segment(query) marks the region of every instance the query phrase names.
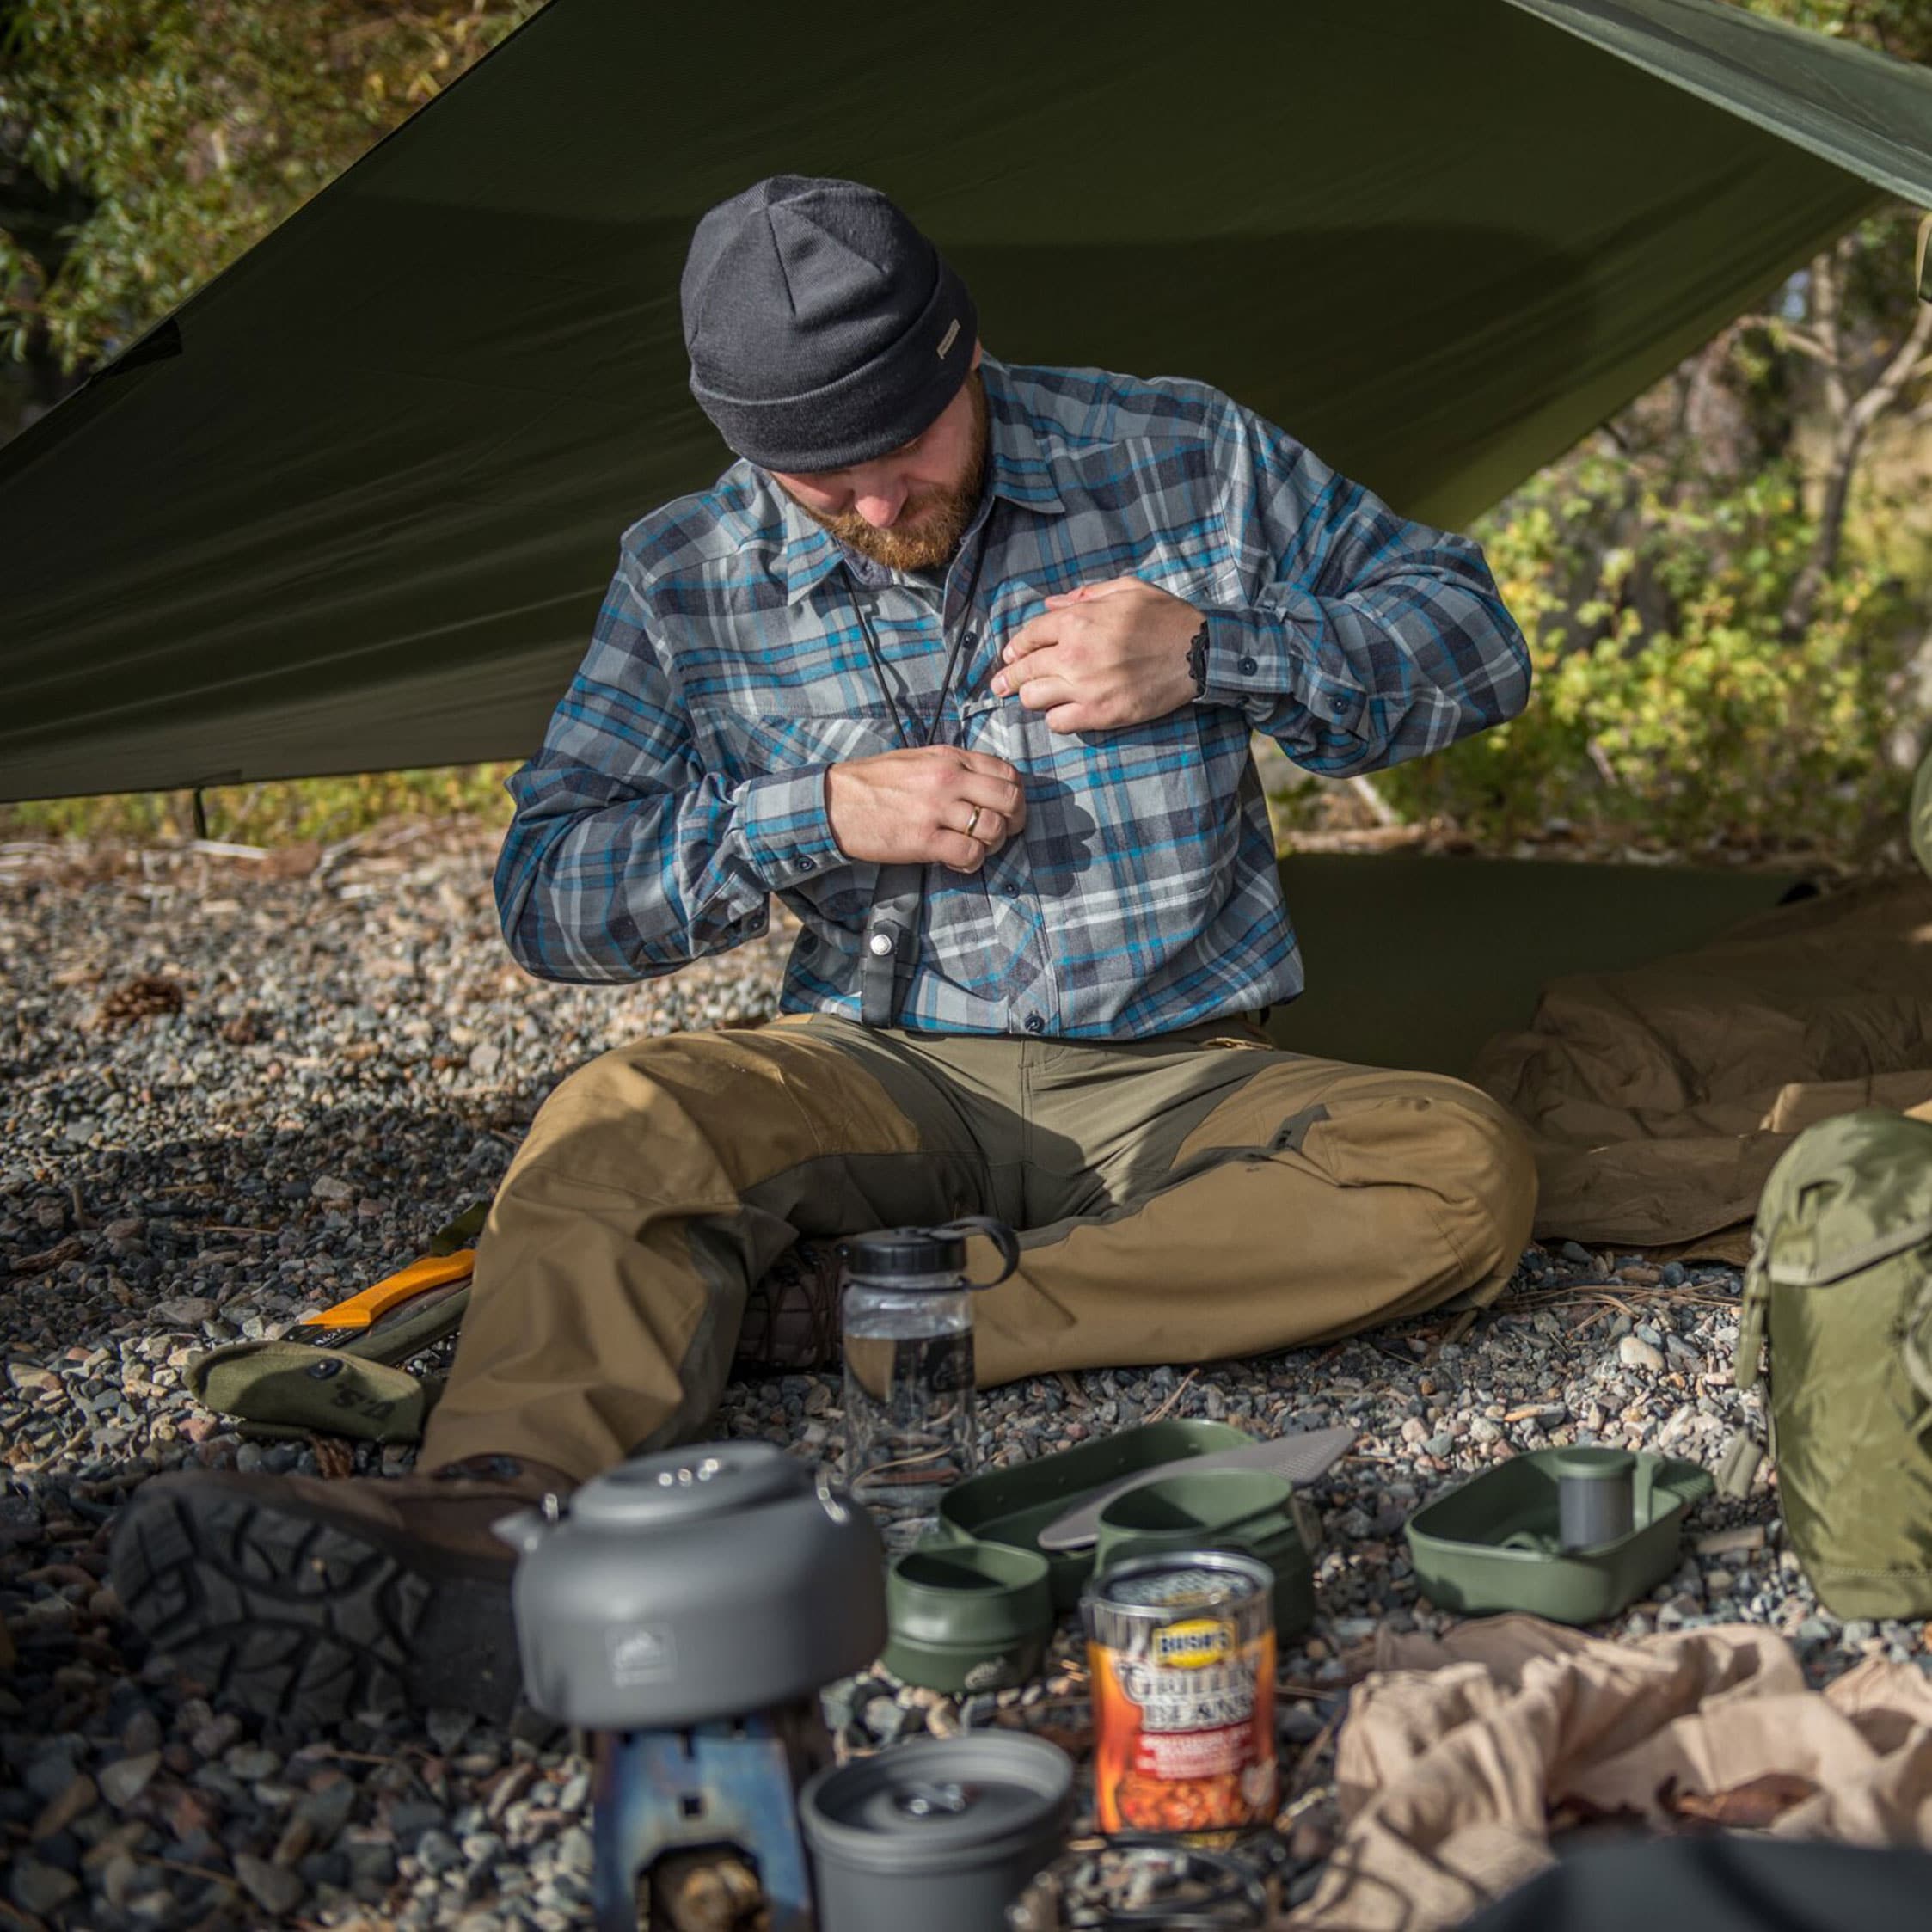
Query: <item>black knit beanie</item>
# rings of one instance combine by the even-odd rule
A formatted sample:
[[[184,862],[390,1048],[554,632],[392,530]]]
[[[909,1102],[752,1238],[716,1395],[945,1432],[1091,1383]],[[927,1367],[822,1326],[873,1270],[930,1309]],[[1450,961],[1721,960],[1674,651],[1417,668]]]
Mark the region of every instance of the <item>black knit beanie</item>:
[[[886,454],[923,432],[960,391],[970,368],[978,316],[967,291],[935,248],[886,196],[852,181],[777,175],[713,208],[697,225],[681,283],[682,312],[693,394],[734,453],[770,469],[801,474],[849,466]]]

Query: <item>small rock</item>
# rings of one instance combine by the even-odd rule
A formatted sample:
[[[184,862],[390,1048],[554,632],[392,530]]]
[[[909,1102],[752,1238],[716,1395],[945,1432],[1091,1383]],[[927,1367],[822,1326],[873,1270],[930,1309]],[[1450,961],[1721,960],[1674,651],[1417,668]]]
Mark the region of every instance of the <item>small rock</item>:
[[[333,1782],[312,1788],[296,1801],[295,1815],[305,1819],[314,1831],[316,1844],[327,1847],[343,1828],[354,1807],[357,1788],[350,1780],[337,1774]]]
[[[283,1759],[275,1752],[260,1745],[237,1744],[225,1753],[223,1759],[224,1767],[233,1776],[247,1783],[257,1783],[272,1777],[281,1769]]]
[[[219,1304],[206,1297],[186,1296],[168,1298],[153,1303],[151,1313],[162,1322],[169,1326],[186,1329],[195,1329],[214,1315]]]
[[[334,1850],[311,1851],[301,1860],[297,1868],[304,1881],[311,1886],[329,1886],[345,1890],[353,1883],[353,1869],[346,1854]]]
[[[23,1911],[49,1918],[81,1891],[80,1880],[70,1874],[33,1857],[22,1857],[14,1863],[9,1885],[9,1897]]]
[[[125,1908],[142,1874],[142,1868],[133,1857],[123,1851],[113,1855],[101,1864],[99,1878],[100,1888],[110,1904],[119,1911]]]
[[[315,1199],[328,1203],[346,1202],[355,1198],[357,1191],[351,1183],[336,1177],[325,1175],[317,1176],[310,1183],[310,1193]]]
[[[161,1763],[160,1751],[156,1751],[120,1760],[101,1769],[99,1780],[102,1796],[117,1809],[123,1809],[144,1791]]]
[[[40,1751],[29,1763],[21,1780],[26,1788],[44,1803],[50,1803],[67,1790],[77,1774],[70,1748],[63,1744]]]
[[[1618,1345],[1618,1358],[1622,1365],[1654,1373],[1661,1373],[1665,1366],[1663,1353],[1654,1346],[1634,1333],[1622,1337]]]
[[[1703,1534],[1696,1538],[1694,1547],[1700,1555],[1732,1555],[1761,1550],[1765,1545],[1765,1531],[1761,1524],[1745,1524]]]
[[[299,1874],[250,1853],[236,1852],[232,1858],[236,1876],[263,1910],[279,1917],[291,1911],[305,1896],[307,1888]]]
[[[190,1745],[196,1756],[204,1760],[219,1757],[241,1733],[242,1727],[239,1718],[232,1714],[224,1713],[214,1717],[194,1730],[190,1738]]]
[[[423,1833],[415,1845],[414,1854],[424,1872],[439,1874],[463,1862],[462,1854],[454,1840],[444,1831],[432,1828]]]
[[[889,1743],[898,1738],[907,1714],[892,1697],[875,1696],[867,1700],[860,1714],[862,1722],[875,1739]]]
[[[129,1756],[139,1756],[151,1751],[159,1751],[163,1742],[163,1733],[159,1719],[151,1709],[143,1707],[133,1714],[124,1727],[120,1739],[123,1749]]]
[[[425,1724],[430,1736],[445,1757],[453,1756],[459,1751],[473,1724],[473,1714],[463,1709],[432,1709],[426,1715]]]
[[[98,1803],[99,1794],[94,1780],[83,1773],[76,1773],[58,1794],[46,1802],[34,1819],[29,1836],[37,1842],[61,1831]]]
[[[424,1831],[442,1825],[445,1816],[443,1807],[426,1800],[405,1800],[390,1806],[388,1822],[397,1842],[407,1847]]]

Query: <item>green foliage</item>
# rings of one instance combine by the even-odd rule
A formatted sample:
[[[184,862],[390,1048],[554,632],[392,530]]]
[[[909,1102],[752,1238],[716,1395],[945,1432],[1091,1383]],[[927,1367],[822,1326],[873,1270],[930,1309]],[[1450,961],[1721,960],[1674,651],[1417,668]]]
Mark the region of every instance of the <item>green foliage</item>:
[[[0,0],[0,345],[17,360],[43,357],[71,373],[125,346],[192,293],[534,10],[539,0]]]
[[[513,765],[488,764],[212,788],[203,794],[209,833],[214,839],[261,845],[340,839],[388,819],[430,818],[461,814],[508,823],[511,804],[502,784]],[[62,837],[144,840],[187,838],[194,836],[192,794],[167,792],[69,799],[0,807],[0,837]]]
[[[1786,598],[1812,545],[1816,524],[1794,463],[1780,461],[1723,491],[1633,491],[1630,459],[1592,448],[1543,471],[1477,529],[1504,596],[1524,629],[1537,673],[1532,702],[1518,721],[1377,780],[1379,790],[1406,816],[1447,815],[1481,838],[1518,838],[1557,817],[1595,833],[1645,837],[1684,849],[1716,843],[1844,850],[1871,823],[1902,809],[1905,777],[1886,768],[1887,690],[1916,613],[1900,582],[1851,557],[1825,587],[1812,622],[1793,641],[1780,628]]]

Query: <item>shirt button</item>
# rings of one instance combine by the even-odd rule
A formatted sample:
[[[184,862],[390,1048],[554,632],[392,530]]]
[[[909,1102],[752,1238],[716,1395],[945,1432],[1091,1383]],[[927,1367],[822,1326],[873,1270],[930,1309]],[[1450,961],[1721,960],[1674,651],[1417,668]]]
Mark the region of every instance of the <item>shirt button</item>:
[[[868,941],[868,950],[875,957],[886,957],[893,952],[893,941],[889,934],[883,932],[874,932]]]
[[[809,856],[800,857],[797,862],[799,870],[803,873],[809,873],[816,870],[816,861]]]
[[[1251,675],[1254,674],[1258,668],[1257,661],[1252,657],[1243,657],[1239,661],[1239,668],[1243,674]]]
[[[1031,1033],[1037,1034],[1043,1031],[1044,1022],[1039,1015],[1030,1015],[1024,1021],[1025,1030]]]
[[[1346,711],[1347,706],[1346,699],[1337,695],[1329,700],[1328,707],[1332,714],[1340,715]]]

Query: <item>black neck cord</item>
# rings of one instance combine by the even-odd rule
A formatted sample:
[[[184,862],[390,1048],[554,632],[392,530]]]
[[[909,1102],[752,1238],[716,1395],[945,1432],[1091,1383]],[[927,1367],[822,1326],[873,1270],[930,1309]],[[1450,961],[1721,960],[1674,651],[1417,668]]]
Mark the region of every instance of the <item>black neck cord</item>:
[[[966,641],[972,634],[972,618],[979,581],[990,542],[995,509],[990,503],[971,567],[960,630],[950,645],[937,702],[917,745],[929,748],[935,742]],[[864,604],[854,590],[851,596],[877,684],[893,715],[895,726],[904,746],[915,748],[915,735],[887,680],[883,659]]]

